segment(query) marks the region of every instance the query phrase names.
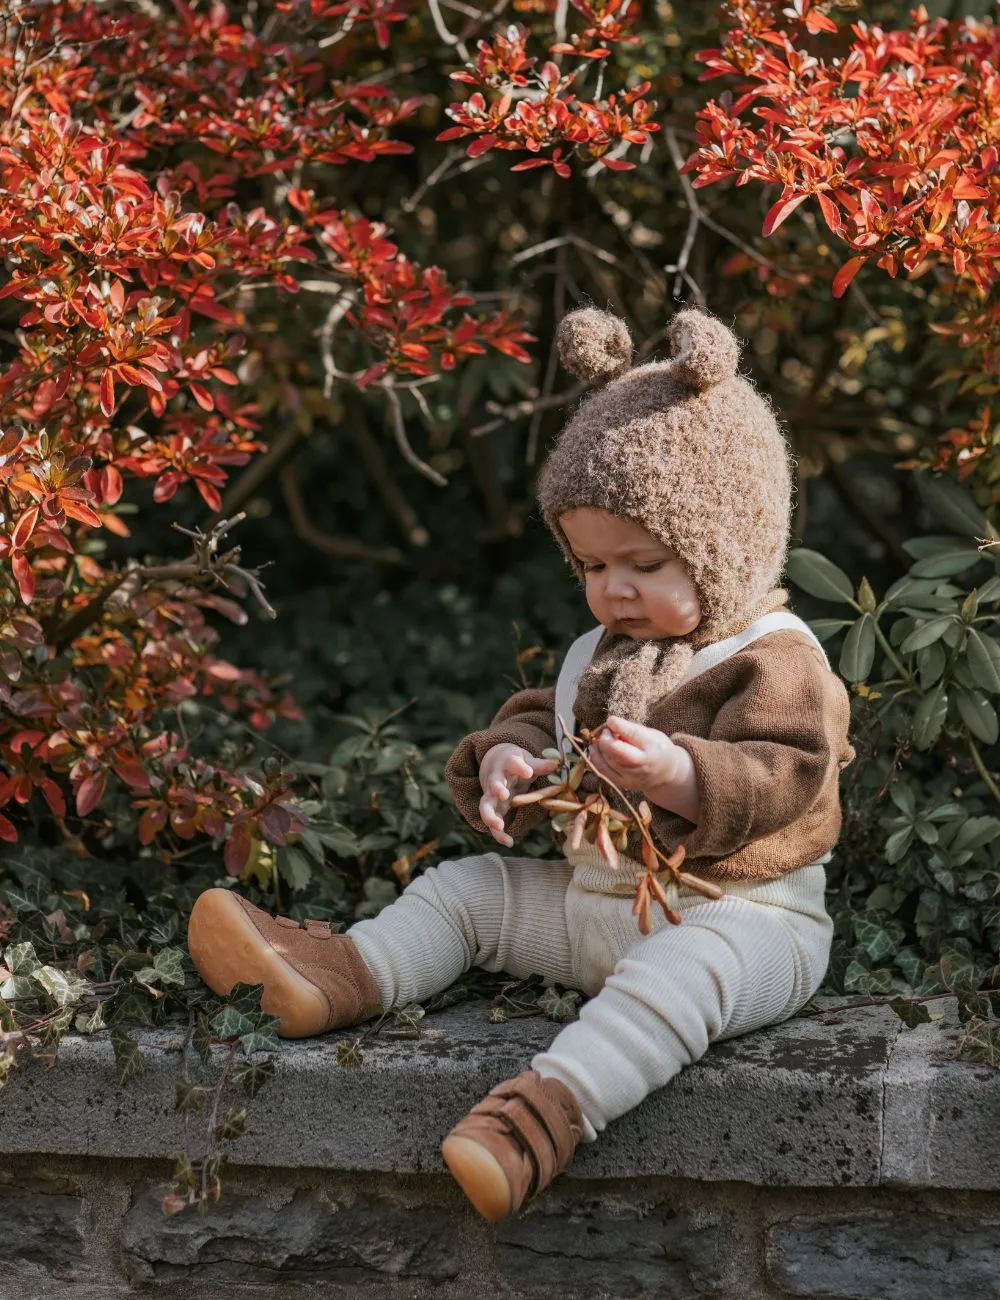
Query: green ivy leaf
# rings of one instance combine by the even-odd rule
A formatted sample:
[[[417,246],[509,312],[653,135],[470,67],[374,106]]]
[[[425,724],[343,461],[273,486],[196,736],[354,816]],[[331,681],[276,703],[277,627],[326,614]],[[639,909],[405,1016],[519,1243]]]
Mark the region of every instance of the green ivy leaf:
[[[254,1033],[256,1027],[253,1018],[230,1005],[225,1007],[213,1017],[210,1023],[212,1031],[215,1037],[224,1041],[235,1039]]]
[[[819,598],[840,603],[853,603],[854,597],[853,584],[844,572],[819,552],[799,547],[790,552],[787,563],[788,577],[798,586],[810,594]]]
[[[914,829],[911,825],[902,828],[891,834],[886,841],[884,848],[884,853],[887,861],[892,865],[902,860],[911,845],[914,834]]]
[[[41,968],[42,964],[36,954],[32,942],[23,942],[7,947],[2,960],[13,976],[29,976]]]
[[[559,1023],[563,1023],[576,1018],[581,1000],[581,994],[575,990],[566,990],[560,994],[556,986],[547,986],[537,999],[536,1005],[547,1017]]]
[[[425,1015],[425,1010],[419,1003],[410,1003],[397,1010],[394,1014],[394,1025],[400,1029],[419,1030],[421,1026],[421,1022]]]
[[[186,955],[180,947],[168,947],[157,952],[153,964],[154,969],[163,985],[176,985],[183,986],[185,979],[183,967]]]
[[[888,1004],[908,1028],[914,1028],[919,1025],[930,1022],[931,1016],[925,1003],[918,1001],[898,997],[892,999]]]
[[[234,1082],[242,1085],[248,1097],[252,1100],[271,1079],[275,1071],[275,1063],[273,1059],[269,1058],[263,1061],[239,1061],[233,1069],[233,1078]]]
[[[175,1111],[182,1113],[191,1113],[199,1111],[202,1106],[202,1097],[195,1084],[184,1075],[175,1080]]]
[[[137,1038],[121,1025],[115,1025],[111,1031],[111,1040],[115,1058],[119,1082],[124,1083],[131,1079],[139,1076],[145,1070],[145,1063]]]
[[[225,1114],[214,1130],[217,1137],[221,1140],[234,1140],[244,1136],[247,1113],[246,1108],[232,1109]]]

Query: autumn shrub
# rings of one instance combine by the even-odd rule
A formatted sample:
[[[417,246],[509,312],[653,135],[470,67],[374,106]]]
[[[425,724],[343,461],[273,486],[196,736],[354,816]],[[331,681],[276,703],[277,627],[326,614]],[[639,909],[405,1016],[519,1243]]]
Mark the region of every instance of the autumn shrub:
[[[728,6],[545,0],[329,3],[7,3],[0,32],[3,283],[0,310],[0,709],[0,936],[6,967],[1,1073],[21,1043],[46,1048],[68,1029],[111,1030],[123,1075],[142,1067],[132,1026],[187,1012],[195,1051],[228,1043],[223,1082],[254,1090],[274,1030],[245,989],[224,1008],[200,986],[183,952],[183,916],[197,890],[230,874],[256,901],[346,924],[388,902],[412,872],[477,843],[447,802],[440,774],[448,748],[523,680],[546,681],[587,615],[534,516],[536,465],[581,390],[560,372],[552,340],[559,315],[584,300],[610,306],[628,321],[641,356],[659,353],[668,316],[682,300],[709,306],[748,340],[744,362],[781,413],[797,459],[795,594],[852,690],[858,760],[845,772],[843,841],[829,873],[838,934],[827,988],[856,997],[905,996],[900,1013],[916,1021],[945,989],[961,990],[971,1052],[998,1059],[988,991],[997,983],[997,623],[992,585],[997,487],[998,28],[977,0],[946,19],[884,3],[738,0]],[[182,1166],[182,1187],[205,1198],[219,1172],[215,1150]],[[241,1105],[233,1104],[211,1140],[238,1135]],[[206,1102],[186,1072],[179,1105]]]

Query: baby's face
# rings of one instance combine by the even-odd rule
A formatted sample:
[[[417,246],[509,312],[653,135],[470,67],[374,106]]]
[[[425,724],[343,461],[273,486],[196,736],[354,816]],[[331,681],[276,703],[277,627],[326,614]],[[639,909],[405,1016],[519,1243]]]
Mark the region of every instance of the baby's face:
[[[695,586],[678,557],[636,522],[595,508],[581,506],[561,516],[560,523],[574,554],[585,571],[587,604],[597,620],[614,633],[628,636],[638,640],[682,636],[692,631],[701,621],[702,611]]]

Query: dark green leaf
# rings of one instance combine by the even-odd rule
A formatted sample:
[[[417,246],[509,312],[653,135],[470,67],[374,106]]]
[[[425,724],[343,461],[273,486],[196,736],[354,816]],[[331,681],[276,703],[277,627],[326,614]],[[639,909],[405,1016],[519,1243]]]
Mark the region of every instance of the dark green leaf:
[[[145,1070],[145,1062],[136,1037],[119,1024],[111,1028],[111,1039],[119,1082],[124,1083],[131,1079],[139,1076]]]
[[[924,1023],[929,1023],[931,1018],[927,1007],[924,1002],[898,997],[890,1000],[889,1005],[908,1028],[913,1028]]]
[[[947,694],[942,683],[938,683],[922,697],[914,712],[911,727],[911,734],[914,742],[919,749],[927,749],[934,744],[940,733],[947,714]]]
[[[839,661],[840,674],[848,681],[859,682],[866,680],[873,665],[876,645],[875,624],[873,616],[869,613],[865,613],[851,626],[844,640]]]
[[[967,635],[966,652],[970,670],[977,684],[988,693],[1000,694],[1000,645],[991,637],[981,633],[976,628],[970,628]]]
[[[989,744],[995,743],[1000,732],[996,710],[981,691],[969,691],[959,688],[956,693],[956,701],[959,713],[963,721],[975,738]]]
[[[823,555],[815,551],[800,547],[792,550],[789,555],[787,565],[788,576],[794,583],[810,594],[819,598],[840,603],[852,603],[854,596],[853,584],[845,573]]]
[[[955,625],[955,619],[950,614],[929,619],[923,622],[912,631],[903,641],[900,647],[902,653],[907,654],[929,645],[940,639],[949,628]]]
[[[986,518],[968,488],[962,486],[949,475],[935,475],[920,471],[913,476],[919,491],[932,514],[945,526],[964,536],[983,539],[989,533]]]

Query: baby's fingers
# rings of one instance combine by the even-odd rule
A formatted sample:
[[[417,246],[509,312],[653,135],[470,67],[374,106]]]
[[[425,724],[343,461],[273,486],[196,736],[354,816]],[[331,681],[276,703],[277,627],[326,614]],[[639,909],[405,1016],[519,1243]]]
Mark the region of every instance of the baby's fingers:
[[[600,736],[598,742],[600,753],[614,764],[624,768],[632,768],[641,765],[645,760],[645,755],[642,750],[625,740],[617,739],[608,731],[603,731]]]

